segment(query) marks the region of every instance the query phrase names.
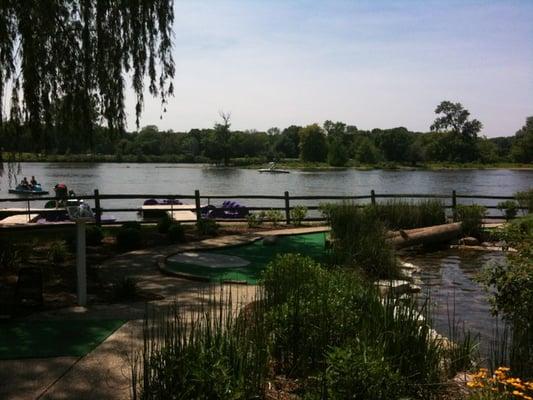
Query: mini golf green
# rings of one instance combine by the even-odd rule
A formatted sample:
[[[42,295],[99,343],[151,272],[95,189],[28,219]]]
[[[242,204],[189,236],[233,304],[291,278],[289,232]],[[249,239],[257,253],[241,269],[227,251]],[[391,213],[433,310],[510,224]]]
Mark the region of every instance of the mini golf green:
[[[171,273],[184,274],[216,282],[227,281],[237,281],[252,284],[256,283],[265,267],[279,254],[296,253],[305,255],[321,261],[325,255],[325,233],[319,233],[284,236],[279,236],[274,245],[264,245],[262,239],[246,245],[228,247],[221,249],[178,254],[167,259],[165,269]],[[226,262],[222,261],[226,256]]]
[[[11,321],[0,324],[0,359],[43,358],[47,357],[70,356],[80,357],[90,352],[127,321],[123,320],[62,320],[60,321]]]

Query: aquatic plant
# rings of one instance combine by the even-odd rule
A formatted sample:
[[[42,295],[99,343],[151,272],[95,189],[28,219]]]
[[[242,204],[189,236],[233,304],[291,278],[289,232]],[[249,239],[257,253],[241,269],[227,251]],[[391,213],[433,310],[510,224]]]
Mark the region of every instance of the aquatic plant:
[[[482,230],[483,220],[486,214],[486,208],[480,205],[472,204],[474,205],[457,205],[455,212],[455,219],[461,222],[462,231],[464,235],[471,236],[479,236]]]
[[[384,223],[386,227],[392,230],[403,229],[410,229],[429,226],[438,225],[446,223],[446,218],[444,208],[441,201],[431,199],[417,202],[412,202],[400,200],[393,200],[382,203],[377,203],[373,206],[376,211],[376,216]]]
[[[133,399],[145,400],[166,399],[243,399],[261,398],[266,379],[268,354],[266,340],[268,336],[264,329],[261,312],[251,313],[247,318],[238,316],[234,311],[231,298],[220,295],[218,302],[219,306],[187,310],[178,303],[165,311],[146,316],[143,328],[143,348],[134,361],[132,371]],[[206,295],[215,305],[218,301],[214,294]]]
[[[377,216],[377,209],[371,206],[361,208],[357,205],[352,203],[345,203],[328,206],[329,221],[331,226],[332,246],[332,260],[334,264],[358,268],[366,274],[372,277],[383,278],[392,278],[399,275],[397,263],[392,245],[387,241],[385,225]]]

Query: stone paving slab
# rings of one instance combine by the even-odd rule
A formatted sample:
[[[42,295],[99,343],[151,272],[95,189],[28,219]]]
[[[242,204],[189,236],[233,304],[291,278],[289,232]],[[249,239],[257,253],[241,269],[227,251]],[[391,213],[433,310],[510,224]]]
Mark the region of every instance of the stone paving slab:
[[[0,399],[9,400],[21,400],[36,399],[45,389],[51,385],[68,371],[79,359],[78,357],[53,357],[55,358],[33,359],[9,360],[0,360]]]

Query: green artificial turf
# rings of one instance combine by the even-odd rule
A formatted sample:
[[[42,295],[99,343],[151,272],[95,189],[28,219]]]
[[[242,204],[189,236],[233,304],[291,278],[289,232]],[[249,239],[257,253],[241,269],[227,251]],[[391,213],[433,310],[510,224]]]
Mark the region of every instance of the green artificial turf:
[[[0,359],[41,358],[63,356],[82,356],[90,352],[116,330],[127,321],[121,320],[63,320],[61,321],[11,321],[0,324]]]
[[[256,284],[263,270],[278,254],[297,253],[311,257],[319,261],[323,260],[325,253],[325,233],[315,233],[311,234],[284,236],[279,236],[275,245],[264,245],[262,239],[253,243],[245,245],[229,247],[218,250],[211,250],[207,252],[218,254],[236,256],[240,257],[250,262],[247,267],[220,268],[214,269],[197,265],[175,262],[168,262],[166,267],[169,271],[194,275],[206,278],[212,281],[242,281],[252,284]]]

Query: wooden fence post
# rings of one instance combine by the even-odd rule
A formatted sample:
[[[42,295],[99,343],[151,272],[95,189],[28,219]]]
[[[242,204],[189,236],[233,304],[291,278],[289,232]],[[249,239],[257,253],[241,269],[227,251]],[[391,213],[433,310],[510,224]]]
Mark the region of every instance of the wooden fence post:
[[[376,201],[375,192],[372,188],[371,193],[371,204],[374,205],[376,204]]]
[[[200,197],[200,192],[199,190],[195,190],[195,203],[196,211],[197,221],[201,220]]]
[[[284,194],[285,200],[285,209],[286,219],[286,223],[288,226],[291,222],[290,213],[290,201],[289,192],[287,191],[286,190]]]
[[[97,226],[100,226],[101,224],[101,213],[102,215],[101,208],[99,195],[99,191],[98,189],[94,189],[94,193],[95,211],[95,221]]]
[[[456,192],[454,189],[452,192],[452,213],[454,221],[456,220],[456,209],[457,203]]]

